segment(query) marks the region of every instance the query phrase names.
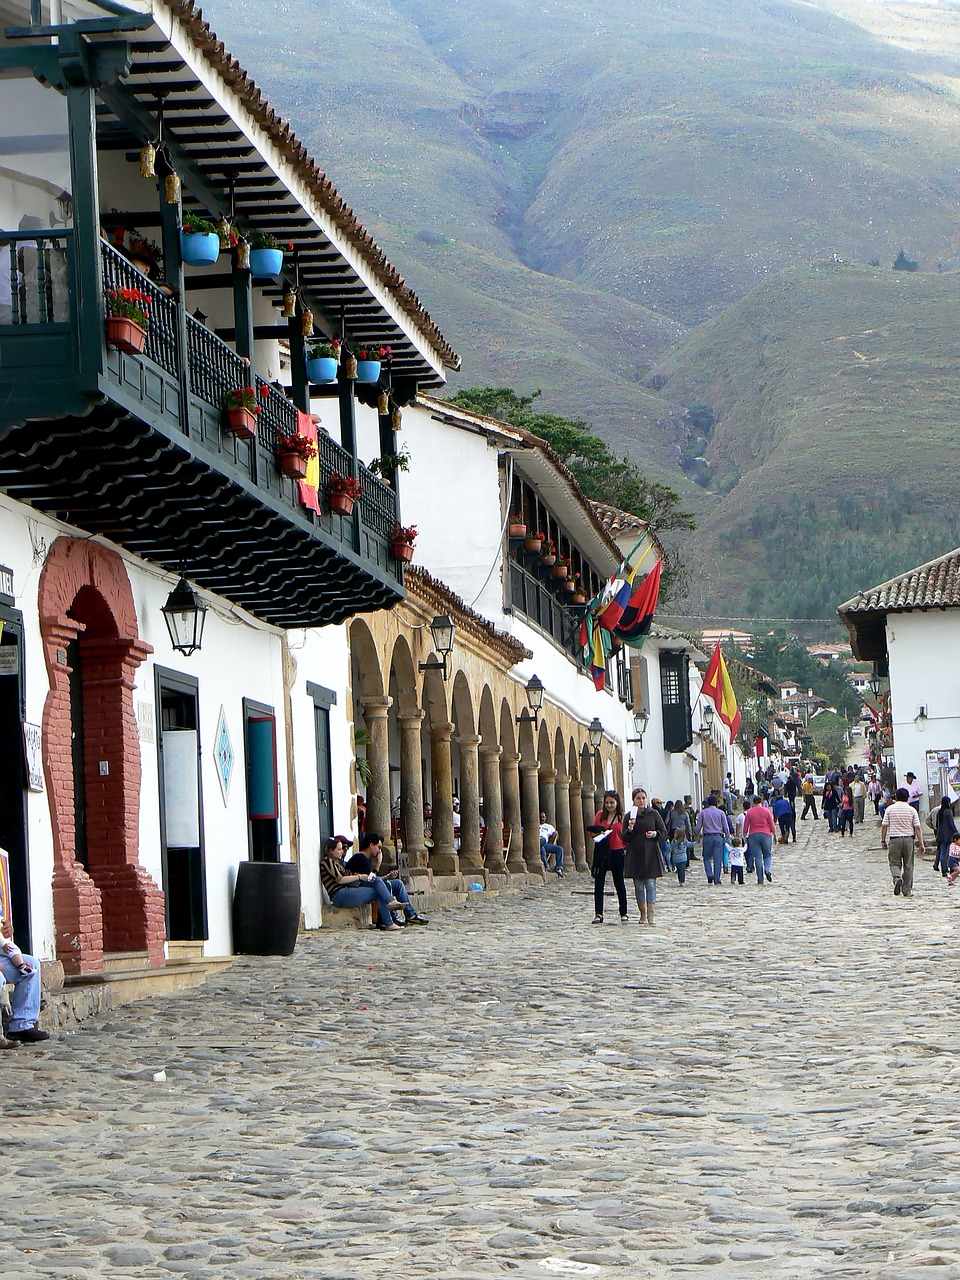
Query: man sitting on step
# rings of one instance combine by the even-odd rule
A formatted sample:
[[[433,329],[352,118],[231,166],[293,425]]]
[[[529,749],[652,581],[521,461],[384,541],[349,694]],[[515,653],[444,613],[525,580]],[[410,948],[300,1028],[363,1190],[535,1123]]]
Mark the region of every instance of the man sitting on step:
[[[13,984],[12,1013],[5,1038],[0,1037],[0,1049],[18,1048],[21,1043],[35,1043],[47,1040],[50,1034],[38,1028],[37,1023],[40,1008],[41,986],[40,967],[38,961],[31,956],[24,955],[8,935],[7,923],[0,919],[0,970],[6,983]]]
[[[359,842],[359,852],[348,858],[346,864],[347,870],[368,874],[372,872],[379,875],[383,857],[383,837],[377,833],[372,832],[361,835]],[[429,921],[424,917],[419,915],[411,902],[405,885],[395,870],[383,877],[395,900],[400,904],[400,908],[393,911],[393,921],[398,925],[413,924],[426,925]]]

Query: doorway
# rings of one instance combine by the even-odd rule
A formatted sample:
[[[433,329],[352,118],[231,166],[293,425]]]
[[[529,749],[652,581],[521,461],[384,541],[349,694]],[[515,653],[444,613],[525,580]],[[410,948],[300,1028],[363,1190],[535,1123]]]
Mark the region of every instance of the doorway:
[[[163,885],[165,897],[166,935],[169,941],[205,941],[208,935],[200,757],[198,683],[195,678],[157,667],[155,673],[159,730],[160,820]]]
[[[330,707],[336,703],[336,692],[308,681],[306,690],[313,700],[317,773],[318,817],[318,832],[321,843],[333,835],[332,769],[330,729]]]
[[[0,774],[0,845],[9,855],[11,902],[15,940],[22,950],[32,952],[30,932],[26,805],[27,796],[22,723],[25,713],[22,614],[0,604],[0,743],[0,761],[4,762]]]
[[[279,790],[276,718],[272,707],[243,699],[247,796],[249,855],[251,861],[280,862],[279,812]]]

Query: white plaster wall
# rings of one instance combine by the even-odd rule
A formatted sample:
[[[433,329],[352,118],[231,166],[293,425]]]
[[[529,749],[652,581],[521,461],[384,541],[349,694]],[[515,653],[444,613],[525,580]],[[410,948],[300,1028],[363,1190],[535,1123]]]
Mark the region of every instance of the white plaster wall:
[[[887,615],[886,625],[895,756],[898,782],[902,784],[906,772],[911,770],[926,787],[926,751],[960,749],[960,671],[951,659],[960,648],[960,610],[946,610]],[[916,719],[919,705],[926,706],[927,718],[921,721]]]
[[[680,799],[688,793],[699,803],[700,797],[699,741],[695,733],[688,752],[665,752],[663,745],[663,725],[659,659],[660,645],[656,637],[650,637],[641,651],[647,662],[649,720],[643,738],[643,745],[630,744],[628,749],[635,759],[630,790],[641,785],[651,797],[658,797],[665,801]],[[694,705],[693,719],[694,727],[698,722],[695,698],[700,686],[700,675],[691,664],[690,675],[691,701]],[[676,641],[667,646],[676,649]]]

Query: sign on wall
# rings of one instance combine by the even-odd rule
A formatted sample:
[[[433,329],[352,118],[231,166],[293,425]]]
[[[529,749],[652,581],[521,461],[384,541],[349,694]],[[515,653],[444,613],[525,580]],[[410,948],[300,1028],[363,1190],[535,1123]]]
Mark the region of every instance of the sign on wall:
[[[41,726],[27,723],[23,723],[22,728],[23,733],[24,753],[28,791],[42,793],[44,789],[44,783],[42,763],[42,733]]]
[[[928,797],[931,809],[938,808],[945,794],[953,804],[960,796],[960,749],[953,749],[926,751],[926,777]]]
[[[224,804],[227,805],[235,760],[235,755],[232,745],[223,707],[221,708],[214,743],[214,754],[217,776],[220,783]]]

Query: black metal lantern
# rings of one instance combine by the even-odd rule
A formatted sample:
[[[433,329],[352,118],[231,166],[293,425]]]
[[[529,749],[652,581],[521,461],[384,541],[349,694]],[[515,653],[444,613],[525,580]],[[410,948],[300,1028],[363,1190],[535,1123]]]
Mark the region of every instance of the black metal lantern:
[[[187,656],[200,649],[207,609],[185,577],[181,576],[162,609],[162,611],[173,649]]]
[[[875,668],[869,679],[869,685],[872,692],[875,697],[879,696],[880,690],[880,677]]]
[[[715,715],[715,706],[710,702],[705,702],[701,710],[702,718],[703,732],[709,733],[712,727]]]
[[[598,717],[595,717],[588,728],[588,738],[591,747],[595,749],[599,748],[603,738],[604,731],[603,726]]]
[[[527,703],[535,728],[539,727],[539,714],[542,707],[545,690],[545,686],[535,673],[525,685],[525,692]],[[526,717],[522,715],[515,717],[518,723],[522,722]]]
[[[649,713],[646,708],[640,708],[634,712],[633,720],[636,737],[627,739],[628,742],[636,742],[642,747],[643,738],[650,718]]]
[[[448,677],[447,658],[454,646],[455,627],[448,615],[437,615],[430,624],[430,630],[432,635],[434,651],[440,656],[440,661],[430,660],[417,664],[420,671],[439,670],[444,680]]]

